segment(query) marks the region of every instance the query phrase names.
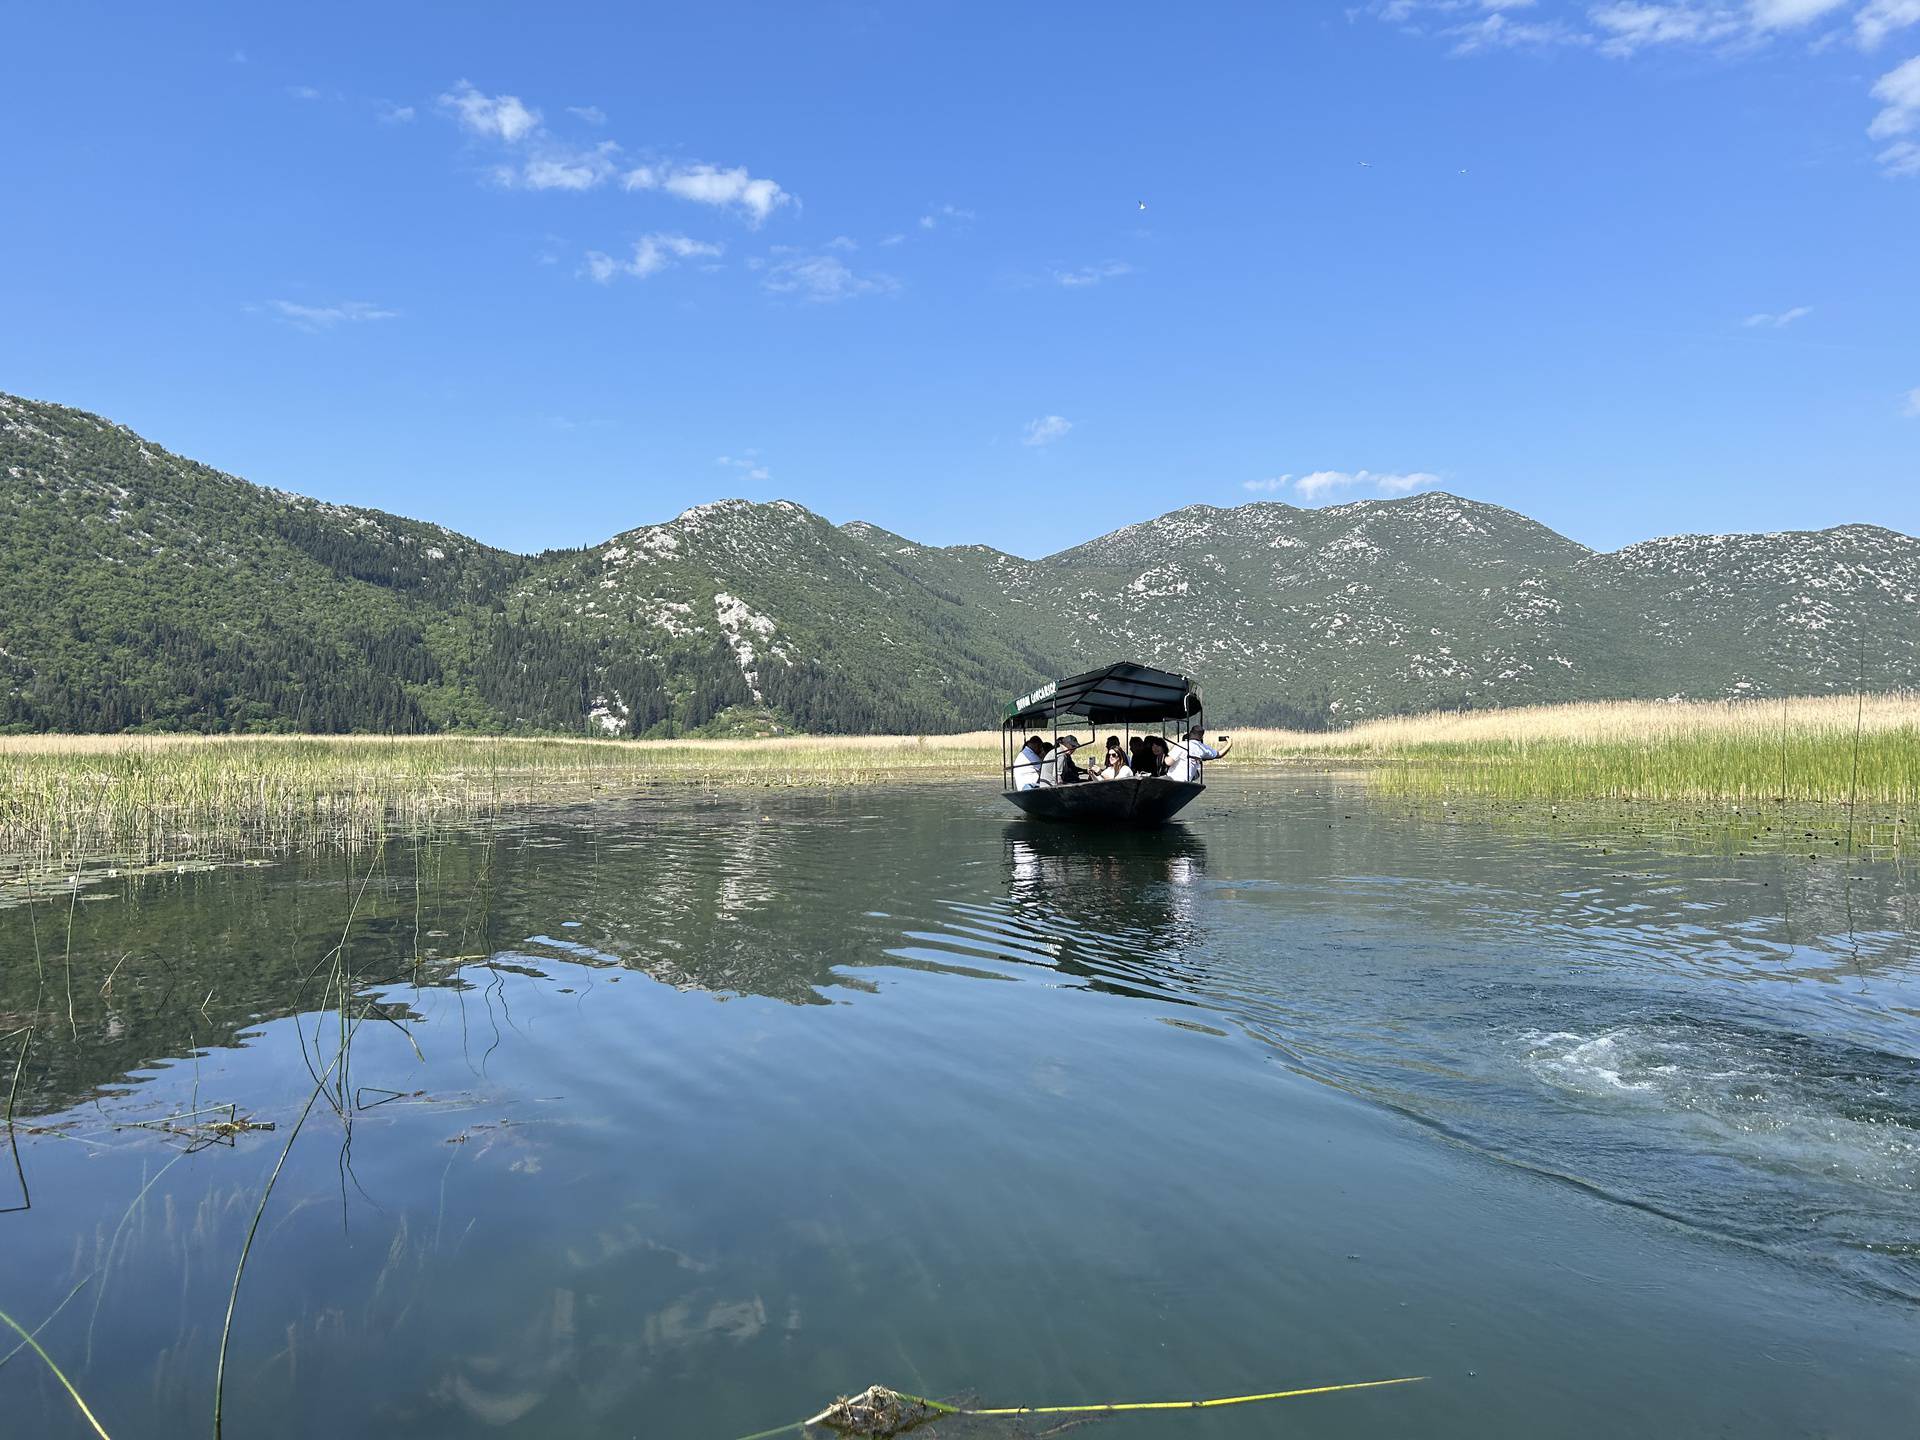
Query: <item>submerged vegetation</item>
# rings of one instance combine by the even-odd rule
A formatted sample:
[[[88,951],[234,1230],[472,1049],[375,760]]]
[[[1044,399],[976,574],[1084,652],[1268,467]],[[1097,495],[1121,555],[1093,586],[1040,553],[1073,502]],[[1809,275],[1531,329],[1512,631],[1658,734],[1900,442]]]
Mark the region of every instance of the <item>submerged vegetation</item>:
[[[437,737],[269,737],[41,736],[0,738],[0,855],[15,864],[47,865],[95,855],[156,864],[235,849],[345,844],[456,824],[542,803],[571,803],[656,785],[741,786],[855,785],[925,778],[991,777],[1000,765],[1000,736],[991,731],[949,736],[642,741]],[[1725,703],[1616,702],[1424,715],[1375,721],[1337,732],[1258,730],[1237,732],[1232,764],[1326,762],[1362,764],[1374,787],[1393,796],[1511,802],[1770,805],[1843,819],[1871,807],[1875,822],[1904,827],[1920,812],[1920,695],[1898,694]]]

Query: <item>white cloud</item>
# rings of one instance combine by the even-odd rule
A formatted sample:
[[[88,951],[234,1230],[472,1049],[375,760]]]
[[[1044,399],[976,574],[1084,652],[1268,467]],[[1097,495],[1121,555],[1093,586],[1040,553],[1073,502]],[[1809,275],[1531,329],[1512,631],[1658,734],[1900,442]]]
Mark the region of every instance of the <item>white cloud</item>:
[[[973,210],[955,206],[951,204],[943,204],[929,207],[928,212],[922,215],[917,222],[920,229],[932,230],[947,222],[962,223],[972,222],[977,216]]]
[[[1132,273],[1132,266],[1123,261],[1108,261],[1068,271],[1055,271],[1053,277],[1057,284],[1069,288],[1082,288],[1095,286],[1108,279],[1120,277]]]
[[[762,285],[769,293],[793,296],[814,303],[832,303],[862,296],[897,293],[901,286],[893,276],[878,273],[859,275],[836,256],[824,254],[811,255],[777,252],[786,256],[762,266]]]
[[[289,86],[287,92],[290,97],[304,101],[316,101],[322,98],[322,92],[317,88],[306,85]]]
[[[1779,32],[1803,28],[1846,9],[1855,0],[1598,0],[1564,6],[1563,16],[1538,18],[1534,0],[1376,0],[1370,10],[1382,20],[1453,41],[1456,55],[1497,48],[1542,47],[1551,45],[1596,46],[1607,56],[1625,57],[1656,46],[1756,44]],[[1920,0],[1868,0],[1868,7],[1920,4]]]
[[[1871,89],[1871,97],[1882,102],[1884,107],[1875,117],[1868,129],[1869,136],[1876,139],[1886,139],[1907,134],[1920,126],[1920,54],[1915,56],[1881,77]]]
[[[1749,315],[1742,322],[1743,326],[1750,328],[1783,328],[1812,313],[1812,306],[1796,306],[1781,312],[1775,313],[1762,312]]]
[[[1738,35],[1746,23],[1744,15],[1725,8],[1687,4],[1644,4],[1623,0],[1619,3],[1600,5],[1590,11],[1590,17],[1602,32],[1600,48],[1606,55],[1627,56],[1646,46],[1718,42]]]
[[[541,140],[536,152],[517,164],[494,167],[493,175],[497,182],[510,188],[581,191],[597,187],[615,173],[614,156],[618,148],[613,142],[605,142],[595,148],[583,150],[554,145]]]
[[[1424,487],[1441,483],[1438,475],[1422,472],[1415,472],[1406,474],[1392,474],[1371,476],[1372,481],[1383,495],[1405,495]]]
[[[1920,0],[1872,0],[1854,16],[1855,38],[1861,48],[1870,50],[1878,46],[1887,35],[1920,23]]]
[[[1904,395],[1901,413],[1907,418],[1920,418],[1920,387],[1917,387]]]
[[[1272,493],[1290,487],[1303,499],[1311,501],[1356,488],[1370,488],[1383,496],[1404,496],[1416,490],[1441,483],[1438,475],[1426,472],[1373,472],[1364,469],[1352,472],[1321,470],[1296,478],[1290,475],[1265,480],[1242,482],[1248,491]]]
[[[512,95],[488,96],[464,79],[439,99],[439,105],[469,132],[507,145],[511,157],[488,171],[494,182],[510,189],[584,191],[597,188],[618,176],[625,190],[660,190],[697,203],[736,209],[756,228],[775,210],[794,202],[794,197],[771,179],[751,175],[745,167],[722,168],[706,164],[641,164],[622,172],[616,161],[623,147],[611,140],[588,146],[570,144],[554,135],[542,122],[542,113]],[[567,112],[590,126],[604,124],[606,115],[595,106],[569,106]]]
[[[723,252],[723,247],[675,233],[653,233],[641,237],[634,243],[631,259],[623,261],[599,251],[588,251],[582,266],[583,273],[598,283],[606,284],[621,276],[644,279],[670,267],[680,259],[719,257]]]
[[[339,325],[386,320],[397,317],[399,312],[361,301],[346,301],[324,306],[311,306],[283,300],[270,301],[270,308],[282,319],[298,328],[310,331],[329,330]]]
[[[1443,33],[1454,40],[1454,54],[1467,55],[1492,48],[1534,48],[1552,45],[1581,45],[1591,43],[1590,38],[1558,21],[1515,21],[1500,12],[1501,6],[1489,2],[1489,8],[1496,11],[1477,20],[1449,27]]]
[[[857,242],[845,235],[839,235],[828,241],[825,248],[846,252],[856,251],[859,247]]]
[[[879,240],[878,244],[883,247],[890,247],[899,245],[905,240],[906,236],[900,233],[890,233]]]
[[[1752,50],[1780,33],[1806,29],[1831,19],[1840,21],[1815,42],[1816,50],[1851,22],[1859,46],[1869,50],[1890,33],[1920,22],[1920,0],[1864,0],[1849,21],[1843,18],[1858,0],[1566,0],[1558,16],[1538,17],[1537,0],[1374,0],[1366,9],[1385,22],[1452,41],[1458,55],[1498,47],[1595,44],[1606,54],[1623,58],[1651,46],[1703,45]]]
[[[1851,31],[1861,50],[1872,50],[1889,35],[1920,24],[1920,0],[1563,0],[1559,15],[1539,18],[1531,0],[1369,0],[1363,12],[1411,32],[1451,41],[1454,54],[1463,55],[1499,47],[1588,46],[1609,57],[1626,59],[1655,48],[1701,47],[1731,58],[1754,53],[1796,32],[1813,32],[1810,40],[1795,41],[1796,52],[1817,55]],[[1894,142],[1881,149],[1877,158],[1886,175],[1920,177],[1920,142],[1900,138],[1920,130],[1920,55],[1881,78],[1872,90],[1881,107],[1868,128],[1872,139]]]
[[[1073,423],[1060,415],[1048,415],[1031,420],[1025,428],[1022,443],[1027,446],[1047,446],[1065,437],[1073,427]]]
[[[757,227],[776,209],[792,202],[793,197],[773,180],[751,176],[744,166],[724,170],[704,163],[682,167],[642,165],[627,172],[621,183],[628,191],[660,189],[684,199],[720,207],[734,206],[745,214],[750,224]]]
[[[487,96],[463,78],[450,92],[439,96],[439,104],[455,116],[461,125],[473,133],[498,139],[509,144],[516,143],[534,132],[540,125],[540,112],[525,106],[519,98],[511,95]]]
[[[1350,487],[1360,483],[1366,472],[1351,473],[1331,471],[1318,471],[1302,477],[1294,483],[1299,494],[1308,499],[1314,499],[1338,489]]]
[[[1380,19],[1418,33],[1428,30],[1427,20],[1432,19],[1431,34],[1453,41],[1453,54],[1465,55],[1496,48],[1540,48],[1552,45],[1591,45],[1595,37],[1558,19],[1522,19],[1518,12],[1534,9],[1535,0],[1374,0],[1370,11]]]
[[[1804,26],[1846,4],[1850,0],[1752,0],[1751,17],[1755,27],[1762,30],[1790,29]]]
[[[401,105],[390,102],[380,102],[378,117],[383,123],[409,123],[416,118],[415,108],[408,105]]]
[[[771,477],[770,469],[758,460],[756,451],[748,450],[743,458],[724,455],[715,458],[717,465],[739,471],[743,478],[752,481],[769,481]]]

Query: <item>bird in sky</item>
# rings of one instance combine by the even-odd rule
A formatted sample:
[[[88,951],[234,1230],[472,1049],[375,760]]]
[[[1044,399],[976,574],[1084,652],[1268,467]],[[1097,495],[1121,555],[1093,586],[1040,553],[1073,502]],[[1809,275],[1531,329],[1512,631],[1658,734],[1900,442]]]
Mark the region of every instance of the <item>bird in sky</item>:
[[[1148,209],[1147,204],[1143,199],[1138,202],[1138,211],[1144,211]]]
[[[1373,168],[1372,162],[1363,160],[1358,162],[1359,168]]]

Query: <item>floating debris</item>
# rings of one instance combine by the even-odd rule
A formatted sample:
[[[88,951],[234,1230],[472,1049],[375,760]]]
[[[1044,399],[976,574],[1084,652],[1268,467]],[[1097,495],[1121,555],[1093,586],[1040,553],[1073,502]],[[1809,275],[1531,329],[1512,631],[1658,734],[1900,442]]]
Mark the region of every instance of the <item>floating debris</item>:
[[[873,1385],[856,1396],[843,1396],[804,1423],[808,1427],[826,1427],[844,1435],[876,1438],[882,1440],[906,1433],[947,1413],[955,1413],[954,1409],[918,1397],[905,1395],[879,1385]]]
[[[186,1153],[193,1153],[216,1144],[233,1145],[240,1134],[252,1131],[275,1131],[275,1122],[260,1122],[239,1114],[233,1102],[170,1115],[158,1120],[132,1121],[132,1127],[152,1129],[186,1141]]]
[[[1051,1428],[1037,1433],[1049,1435],[1096,1418],[1130,1412],[1210,1409],[1279,1400],[1404,1385],[1426,1380],[1426,1376],[1409,1376],[1378,1380],[1341,1383],[1243,1395],[1198,1399],[1041,1406],[981,1407],[950,1404],[875,1384],[852,1396],[843,1396],[810,1418],[748,1436],[742,1440],[766,1440],[779,1435],[823,1428],[859,1440],[889,1440],[944,1419],[1015,1422],[1031,1418],[1046,1418]]]

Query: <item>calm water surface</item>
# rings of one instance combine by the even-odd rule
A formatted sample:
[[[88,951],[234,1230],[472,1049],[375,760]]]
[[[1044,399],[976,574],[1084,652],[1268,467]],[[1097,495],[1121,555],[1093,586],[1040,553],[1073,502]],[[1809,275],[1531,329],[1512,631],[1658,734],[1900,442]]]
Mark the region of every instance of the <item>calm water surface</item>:
[[[1,1189],[0,1308],[39,1335],[117,1440],[210,1433],[215,1356],[235,1264],[267,1179],[337,1048],[342,988],[353,1032],[340,1115],[323,1099],[306,1119],[265,1211],[241,1287],[225,1397],[228,1435],[734,1437],[794,1419],[867,1382],[1000,1404],[1179,1398],[1424,1373],[1426,1384],[1262,1407],[1104,1421],[1113,1434],[1196,1436],[1879,1436],[1920,1431],[1920,974],[1914,877],[1887,862],[1671,856],[1403,818],[1327,779],[1220,777],[1183,828],[1110,837],[1036,826],[975,785],[798,795],[671,795],[600,805],[433,846],[102,883],[75,899],[0,909],[0,1037],[34,1020]],[[90,1434],[41,1362],[26,1351],[0,1365],[0,1435]],[[273,1130],[208,1131],[225,1107]],[[1,1084],[21,1049],[0,1038]]]

